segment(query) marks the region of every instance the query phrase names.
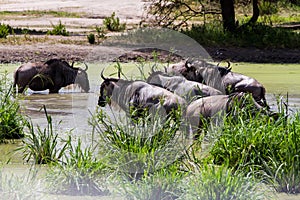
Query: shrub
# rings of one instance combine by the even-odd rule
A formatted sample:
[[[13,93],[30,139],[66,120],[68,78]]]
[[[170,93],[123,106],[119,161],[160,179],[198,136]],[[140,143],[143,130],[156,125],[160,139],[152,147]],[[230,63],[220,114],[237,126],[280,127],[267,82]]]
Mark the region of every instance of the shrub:
[[[0,22],[0,38],[5,38],[9,35],[10,31],[10,27],[8,25],[2,24]]]
[[[110,31],[121,31],[125,30],[126,26],[126,23],[121,24],[120,21],[118,17],[115,17],[115,13],[114,11],[110,17],[106,17],[103,21],[104,26]]]
[[[95,44],[95,34],[91,33],[86,37],[88,38],[88,42],[91,44]]]
[[[53,29],[48,31],[47,34],[54,35],[56,35],[69,36],[69,32],[66,29],[65,25],[62,24],[60,20],[58,25],[53,25],[52,23],[52,27]]]
[[[7,78],[7,74],[1,74],[0,79],[0,133],[0,142],[2,142],[7,139],[19,139],[23,137],[24,137],[23,128],[24,122],[25,124],[25,119],[20,112],[20,107],[19,102],[12,98],[12,93],[13,89],[12,84]]]

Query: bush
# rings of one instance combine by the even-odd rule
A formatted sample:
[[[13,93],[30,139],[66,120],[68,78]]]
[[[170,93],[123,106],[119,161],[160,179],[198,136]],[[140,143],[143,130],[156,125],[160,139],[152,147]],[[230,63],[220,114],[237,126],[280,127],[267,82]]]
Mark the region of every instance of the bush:
[[[95,35],[92,33],[91,33],[86,37],[88,38],[88,42],[91,44],[95,44]]]
[[[47,34],[54,35],[56,35],[69,36],[69,32],[65,30],[67,29],[66,28],[65,25],[62,24],[60,20],[58,25],[53,25],[52,23],[52,27],[53,29],[48,31]]]
[[[120,21],[118,17],[115,17],[115,13],[114,11],[110,17],[106,17],[103,21],[104,26],[110,31],[121,31],[125,30],[126,26],[126,23],[121,24]]]
[[[7,139],[19,139],[23,137],[24,137],[23,128],[23,126],[25,122],[25,118],[21,115],[19,102],[12,98],[12,93],[13,89],[12,84],[7,78],[7,74],[1,74],[0,79],[0,133],[0,142],[2,142],[6,140]]]
[[[0,22],[0,38],[6,38],[9,34],[11,30],[11,29],[8,25],[2,24]]]

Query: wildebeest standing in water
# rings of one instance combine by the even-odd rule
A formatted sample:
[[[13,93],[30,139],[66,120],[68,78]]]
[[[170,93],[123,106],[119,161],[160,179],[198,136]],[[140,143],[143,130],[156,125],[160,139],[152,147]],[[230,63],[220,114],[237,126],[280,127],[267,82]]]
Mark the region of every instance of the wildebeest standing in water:
[[[162,109],[168,114],[172,111],[186,106],[186,101],[179,96],[163,88],[149,84],[145,82],[141,81],[131,81],[113,78],[105,78],[102,70],[101,76],[104,81],[103,82],[100,87],[100,95],[98,101],[98,105],[103,107],[108,103],[114,102],[129,115],[132,107],[137,110],[154,109],[158,111]],[[140,113],[137,113],[134,117],[138,117]],[[106,101],[109,99],[109,102]]]
[[[192,102],[187,106],[186,113],[186,120],[190,123],[194,134],[197,134],[197,130],[199,130],[203,125],[203,120],[209,120],[213,118],[218,119],[219,116],[222,121],[224,116],[230,113],[234,114],[235,109],[237,109],[249,106],[253,113],[261,112],[267,114],[272,114],[267,111],[254,100],[252,96],[247,96],[247,93],[239,92],[241,93],[235,93],[228,95],[224,95],[210,96],[199,99]]]
[[[268,107],[265,97],[265,93],[266,93],[265,89],[262,84],[253,78],[244,75],[239,73],[232,72],[230,68],[219,67],[219,66],[208,63],[202,60],[198,60],[192,61],[186,60],[179,63],[172,65],[167,68],[167,73],[177,73],[181,74],[189,80],[200,82],[203,82],[208,85],[220,90],[220,91],[224,91],[228,94],[235,92],[247,92],[251,93],[256,102],[260,104],[261,106]]]
[[[74,67],[70,65],[65,61],[60,59],[51,59],[43,63],[42,62],[32,63],[27,63],[22,65],[15,71],[14,76],[14,88],[18,87],[18,92],[22,94],[27,87],[34,91],[40,91],[49,89],[49,93],[57,93],[61,88],[74,83],[78,84],[85,92],[88,92],[90,88],[89,83],[87,72],[88,66],[84,69]]]
[[[222,92],[214,88],[198,82],[188,80],[182,76],[171,76],[163,72],[159,71],[153,71],[151,75],[148,77],[147,82],[148,83],[162,87],[184,98],[188,101],[192,100],[194,98],[199,98],[207,96],[217,95],[221,95],[223,93]]]

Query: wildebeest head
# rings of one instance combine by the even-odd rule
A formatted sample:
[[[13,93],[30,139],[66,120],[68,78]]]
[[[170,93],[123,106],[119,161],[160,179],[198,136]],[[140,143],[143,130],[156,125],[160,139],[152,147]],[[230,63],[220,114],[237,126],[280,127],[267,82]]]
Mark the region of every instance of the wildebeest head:
[[[102,83],[100,87],[100,95],[98,101],[98,105],[102,107],[103,107],[108,103],[110,104],[109,98],[112,96],[114,88],[115,88],[116,84],[119,80],[120,79],[110,78],[105,78],[103,75],[103,70],[101,73],[101,77],[104,81]]]
[[[84,63],[86,67],[85,69],[77,68],[77,74],[75,82],[77,84],[86,92],[89,92],[90,88],[87,72],[86,72],[88,68],[87,64]],[[76,69],[75,67],[74,69]]]
[[[166,68],[166,72],[170,74],[182,75],[183,76],[190,80],[201,82],[203,81],[203,77],[199,74],[198,74],[197,70],[194,65],[192,65],[191,61],[187,60],[185,60],[178,63],[171,65],[170,66]]]

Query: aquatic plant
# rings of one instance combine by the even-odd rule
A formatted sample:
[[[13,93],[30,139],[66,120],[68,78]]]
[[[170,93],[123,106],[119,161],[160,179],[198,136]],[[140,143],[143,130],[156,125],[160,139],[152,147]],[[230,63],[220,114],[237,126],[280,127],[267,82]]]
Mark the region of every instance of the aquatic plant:
[[[65,153],[62,159],[62,162],[55,165],[51,167],[46,177],[47,182],[50,193],[73,195],[87,195],[91,196],[100,195],[107,195],[110,193],[106,187],[105,175],[106,167],[100,162],[102,161],[97,160],[93,154],[95,150],[90,146],[83,148],[82,144],[79,138],[76,145],[69,145],[68,152],[69,153]]]
[[[26,126],[29,132],[25,134],[25,138],[23,140],[23,145],[15,150],[18,151],[22,151],[23,155],[23,159],[27,162],[33,161],[36,164],[45,164],[59,162],[65,152],[67,148],[70,143],[70,139],[66,141],[62,142],[62,147],[58,147],[59,143],[59,139],[58,134],[53,128],[53,124],[52,119],[48,114],[45,105],[44,107],[47,123],[47,127],[43,129],[38,125],[36,129],[31,121],[27,121]]]
[[[205,200],[232,200],[230,199],[239,200],[261,200],[266,199],[266,195],[264,193],[260,188],[260,184],[258,183],[252,178],[244,174],[235,172],[223,165],[222,166],[210,165],[204,164],[198,173],[195,173],[181,182],[182,190],[186,192],[178,199],[186,200],[184,199],[194,200],[198,199]]]
[[[245,172],[252,173],[256,176],[264,179],[275,188],[278,192],[295,193],[300,193],[300,180],[299,175],[300,169],[299,160],[300,150],[299,145],[300,139],[300,117],[298,112],[290,116],[286,116],[286,111],[282,105],[275,117],[271,116],[259,114],[254,116],[246,112],[239,112],[238,118],[228,117],[226,118],[220,139],[216,143],[210,152],[209,160],[215,164],[220,165],[225,165],[236,170],[241,170]]]
[[[114,116],[108,116],[103,110],[99,109],[93,117],[91,123],[94,128],[95,132],[100,138],[98,142],[99,151],[99,155],[106,160],[106,165],[109,166],[116,171],[127,176],[130,180],[141,179],[144,175],[152,173],[171,164],[182,156],[182,154],[187,144],[186,136],[184,132],[178,132],[181,125],[181,116],[180,111],[174,111],[173,116],[165,118],[157,114],[151,115],[146,114],[142,117],[133,119],[125,115],[111,114]],[[132,110],[133,114],[136,110]]]

